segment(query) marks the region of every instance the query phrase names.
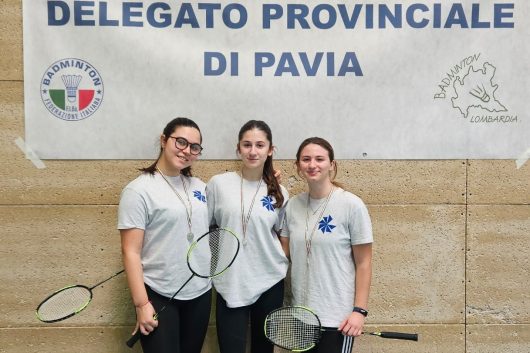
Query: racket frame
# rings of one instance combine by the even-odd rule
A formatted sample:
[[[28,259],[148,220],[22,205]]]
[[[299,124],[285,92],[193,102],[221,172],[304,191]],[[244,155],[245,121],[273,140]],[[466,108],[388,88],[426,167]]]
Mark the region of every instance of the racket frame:
[[[324,331],[334,331],[339,332],[337,328],[322,327],[321,322],[317,314],[312,309],[302,306],[298,306],[287,306],[275,309],[267,315],[264,324],[264,332],[266,337],[270,342],[279,347],[285,349],[295,352],[305,352],[315,347],[320,340]],[[313,326],[319,330],[315,330],[319,333],[314,338],[314,343],[308,347],[296,349],[283,346],[272,340],[267,333],[267,324],[271,321],[270,316],[279,311],[289,311],[293,309],[298,309],[306,311],[313,315],[316,320],[315,324]],[[418,341],[418,334],[396,332],[380,331],[376,331],[374,332],[362,332],[363,335],[369,335],[376,336],[381,338],[407,340]]]
[[[92,289],[84,285],[73,285],[67,286],[56,291],[51,294],[42,301],[38,306],[35,313],[38,320],[45,323],[53,323],[61,321],[69,318],[77,314],[85,309],[89,305],[92,300],[93,296]],[[75,287],[79,288],[83,288],[87,290],[90,295],[88,301],[83,305],[71,313],[65,316],[56,319],[50,320],[46,320],[42,318],[39,314],[39,309],[50,299],[60,293],[64,291]]]
[[[175,295],[186,285],[189,280],[195,276],[202,278],[214,278],[221,275],[231,267],[237,257],[240,250],[240,241],[236,234],[230,230],[225,228],[216,228],[211,230],[210,230],[201,236],[191,244],[186,256],[187,260],[186,262],[189,269],[192,272],[193,276],[189,279],[185,283],[175,294]],[[230,262],[223,270],[218,273],[213,274],[209,275],[202,275],[198,273],[191,267],[190,262],[190,258],[192,251],[196,248],[199,241],[203,238],[216,231],[223,231],[227,232],[236,239],[237,248]],[[171,299],[175,298],[173,296]]]
[[[307,307],[298,305],[292,306],[286,306],[275,309],[269,313],[266,317],[264,324],[264,330],[266,338],[272,343],[280,348],[288,350],[294,352],[304,352],[313,349],[317,345],[320,340],[322,336],[322,331],[328,331],[328,329],[322,328],[321,322],[317,314],[311,309]],[[270,316],[277,312],[282,311],[290,311],[293,309],[301,309],[313,315],[316,321],[314,326],[315,326],[317,334],[314,338],[314,342],[310,346],[305,348],[295,349],[288,347],[283,346],[272,340],[267,333],[267,323],[271,321]]]
[[[77,284],[64,287],[54,292],[47,297],[40,303],[36,309],[36,316],[39,321],[46,323],[52,323],[64,320],[69,318],[75,315],[85,309],[89,305],[92,300],[93,296],[92,290],[97,287],[119,275],[126,270],[122,269],[109,277],[99,282],[91,287],[88,287],[84,285]],[[39,309],[51,298],[61,292],[74,287],[85,288],[90,294],[89,299],[83,306],[77,309],[72,313],[57,319],[49,320],[43,320],[39,314]]]

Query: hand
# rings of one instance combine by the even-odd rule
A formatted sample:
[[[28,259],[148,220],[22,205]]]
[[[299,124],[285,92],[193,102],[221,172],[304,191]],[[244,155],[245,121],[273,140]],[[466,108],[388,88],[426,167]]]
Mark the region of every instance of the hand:
[[[150,302],[140,307],[136,307],[136,311],[137,321],[135,329],[133,335],[139,330],[143,335],[147,335],[155,329],[158,325],[158,321],[154,318],[156,313],[154,308]]]
[[[363,315],[357,312],[353,312],[339,325],[338,330],[341,331],[345,335],[350,336],[354,336],[356,337],[361,335],[365,319]]]
[[[281,182],[282,178],[282,174],[281,170],[277,169],[274,169],[273,171],[273,175],[276,179],[279,185]]]

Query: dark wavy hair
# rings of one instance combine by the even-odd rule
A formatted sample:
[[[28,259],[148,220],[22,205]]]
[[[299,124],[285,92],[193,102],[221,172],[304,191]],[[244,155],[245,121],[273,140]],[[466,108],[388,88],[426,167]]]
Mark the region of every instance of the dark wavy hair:
[[[275,207],[281,207],[284,202],[284,197],[281,191],[280,185],[277,180],[274,176],[273,161],[272,155],[267,157],[264,165],[263,174],[263,178],[267,186],[267,193],[275,198]],[[239,132],[238,137],[238,150],[239,148],[239,143],[242,139],[245,132],[253,129],[257,129],[264,132],[270,144],[271,148],[273,148],[272,132],[270,128],[264,121],[258,120],[250,120],[242,126]]]
[[[330,143],[326,140],[322,138],[318,137],[311,137],[304,140],[300,145],[297,151],[296,156],[296,164],[298,168],[301,156],[302,150],[307,146],[311,144],[317,145],[325,149],[328,153],[329,158],[331,163],[334,163],[335,166],[333,174],[330,177],[331,181],[335,186],[342,187],[340,183],[334,181],[337,174],[338,168],[337,162],[334,158],[334,152],[333,148]]]
[[[187,127],[194,128],[198,130],[200,135],[200,141],[202,144],[202,134],[198,125],[192,120],[188,118],[182,117],[177,117],[169,122],[164,129],[162,133],[165,138],[166,143],[168,138],[177,128],[182,127]],[[156,170],[156,166],[161,156],[163,151],[161,146],[158,158],[149,166],[144,168],[140,168],[139,170],[145,173],[154,174]],[[185,176],[190,177],[192,176],[191,167],[188,167],[181,170],[180,173]]]

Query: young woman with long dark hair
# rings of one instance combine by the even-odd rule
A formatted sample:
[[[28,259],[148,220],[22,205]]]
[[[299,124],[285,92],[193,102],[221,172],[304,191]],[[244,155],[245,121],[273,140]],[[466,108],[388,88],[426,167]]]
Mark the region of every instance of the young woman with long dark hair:
[[[213,280],[217,294],[216,319],[220,353],[245,353],[247,344],[247,329],[250,319],[251,335],[251,353],[273,353],[273,345],[265,338],[263,326],[266,315],[272,310],[282,306],[284,287],[283,281],[288,267],[288,261],[278,238],[281,224],[281,214],[288,197],[286,189],[277,182],[273,168],[273,145],[271,129],[264,121],[252,120],[242,126],[238,135],[237,152],[241,160],[241,169],[236,172],[229,172],[215,176],[207,183],[207,197],[210,223],[231,229],[240,236],[242,246],[239,254],[229,271]]]

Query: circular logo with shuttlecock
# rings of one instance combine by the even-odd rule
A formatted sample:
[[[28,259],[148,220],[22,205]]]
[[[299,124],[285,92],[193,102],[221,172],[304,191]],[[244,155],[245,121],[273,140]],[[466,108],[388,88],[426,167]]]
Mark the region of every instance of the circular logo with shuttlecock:
[[[85,119],[94,114],[102,104],[104,90],[102,78],[94,66],[83,60],[74,58],[66,58],[55,62],[47,68],[42,78],[40,86],[42,100],[48,111],[58,118],[68,121],[77,121]]]

